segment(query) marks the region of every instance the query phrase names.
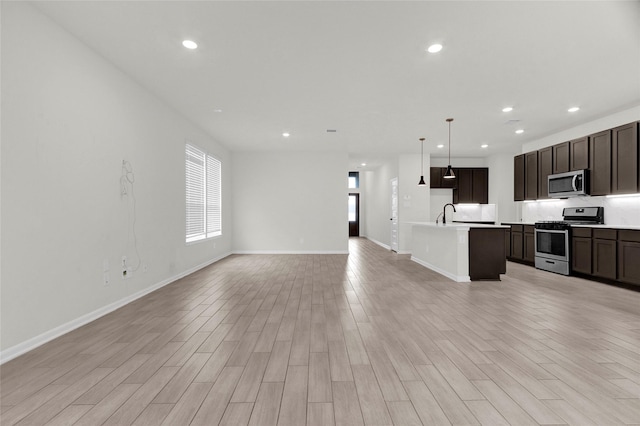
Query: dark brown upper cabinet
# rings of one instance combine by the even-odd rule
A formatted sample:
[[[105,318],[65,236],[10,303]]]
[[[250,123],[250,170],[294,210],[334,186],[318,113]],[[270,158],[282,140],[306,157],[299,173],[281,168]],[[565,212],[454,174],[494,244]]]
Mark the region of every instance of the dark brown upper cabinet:
[[[454,188],[457,184],[457,176],[453,179],[445,179],[444,177],[447,167],[430,167],[430,188],[434,188],[438,189],[443,188],[445,189],[450,188]]]
[[[549,147],[538,150],[538,198],[541,199],[549,198],[548,195],[548,181],[547,177],[553,173],[553,158],[554,152],[553,147]]]
[[[525,200],[534,200],[538,198],[538,179],[537,175],[538,171],[538,151],[534,151],[525,154]]]
[[[456,175],[456,185],[453,192],[453,204],[462,203],[470,203],[472,199],[472,192],[473,182],[472,169],[468,168],[455,168],[454,171]]]
[[[456,186],[453,191],[453,204],[464,203],[471,203],[488,204],[488,168],[458,168],[453,170],[456,174]]]
[[[628,124],[612,129],[612,169],[611,192],[614,194],[638,192],[639,187],[638,174],[638,152],[638,122]]]
[[[570,162],[570,142],[565,142],[553,146],[553,174],[569,172]]]
[[[473,183],[472,188],[472,203],[487,204],[488,202],[488,190],[489,180],[488,182],[489,168],[473,168],[472,171],[472,179]]]
[[[437,167],[430,167],[430,188],[441,188],[442,186],[442,181],[441,168]]]
[[[523,201],[525,198],[525,158],[524,154],[514,156],[514,201]]]
[[[589,140],[588,136],[586,136],[581,138],[570,141],[570,171],[589,169]]]
[[[611,173],[612,169],[611,130],[607,130],[589,136],[590,152],[590,184],[591,188],[590,195],[606,195],[611,193]]]

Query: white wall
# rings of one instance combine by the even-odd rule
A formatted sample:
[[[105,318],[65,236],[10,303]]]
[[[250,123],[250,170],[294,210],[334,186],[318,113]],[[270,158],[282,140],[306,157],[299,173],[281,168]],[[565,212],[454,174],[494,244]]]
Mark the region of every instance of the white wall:
[[[412,226],[407,222],[423,222],[429,220],[430,191],[429,187],[430,182],[429,177],[430,160],[428,156],[424,158],[425,186],[418,186],[421,169],[420,165],[421,157],[419,154],[407,154],[405,155],[400,155],[398,160],[399,166],[399,223],[399,253],[410,253],[412,245]]]
[[[346,152],[235,152],[233,160],[233,188],[234,234],[233,251],[240,253],[277,252],[296,253],[348,253],[348,234],[347,183],[348,157]]]
[[[486,158],[486,165],[489,169],[489,204],[496,204],[496,223],[515,221],[519,221],[519,210],[513,200],[513,195],[514,163],[513,158],[515,154],[509,153],[507,154],[498,154],[492,155]]]
[[[20,2],[2,2],[2,82],[2,172],[1,347],[3,359],[13,356],[129,299],[201,265],[228,254],[231,250],[230,155],[228,151],[28,4]],[[190,140],[222,160],[223,168],[223,236],[213,241],[185,246],[184,139]],[[120,181],[123,159],[130,161],[135,175],[137,254],[130,234],[134,209],[130,197],[121,198]],[[121,279],[120,260],[124,254],[136,266],[139,253],[140,267],[128,280]],[[103,284],[105,259],[109,266],[109,285]]]
[[[379,244],[389,248],[390,244],[391,190],[390,182],[392,178],[398,177],[398,159],[391,157],[379,167],[374,170],[361,172],[360,177],[363,185],[361,193],[361,209],[362,217],[365,218],[365,224],[361,229],[361,235]]]

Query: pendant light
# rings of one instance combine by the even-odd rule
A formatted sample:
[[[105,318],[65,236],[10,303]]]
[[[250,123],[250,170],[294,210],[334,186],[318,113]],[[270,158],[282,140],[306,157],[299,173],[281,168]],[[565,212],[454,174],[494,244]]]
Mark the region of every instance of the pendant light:
[[[420,180],[418,184],[420,186],[425,186],[426,184],[424,178],[423,168],[424,158],[423,152],[424,142],[425,138],[421,138],[419,139],[421,142],[421,173]]]
[[[450,153],[451,149],[451,123],[453,120],[453,118],[447,118],[446,120],[449,124],[449,148],[448,165],[445,173],[443,177],[443,178],[448,179],[453,179],[456,177],[453,171],[451,164],[451,157]]]

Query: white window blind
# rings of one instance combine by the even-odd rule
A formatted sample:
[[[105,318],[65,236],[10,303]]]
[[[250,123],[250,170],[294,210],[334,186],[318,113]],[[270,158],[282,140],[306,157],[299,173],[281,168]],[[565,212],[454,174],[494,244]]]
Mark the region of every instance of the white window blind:
[[[221,162],[193,145],[185,144],[186,203],[186,242],[192,242],[222,234],[221,208]]]

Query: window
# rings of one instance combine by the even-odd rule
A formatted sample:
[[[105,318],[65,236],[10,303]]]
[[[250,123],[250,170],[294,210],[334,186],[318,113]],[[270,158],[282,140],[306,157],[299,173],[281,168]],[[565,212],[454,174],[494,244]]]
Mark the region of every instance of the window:
[[[186,144],[185,149],[186,201],[186,242],[191,242],[217,236],[222,234],[221,213],[221,162],[193,145]]]
[[[349,172],[348,179],[348,188],[351,189],[359,188],[359,172]]]

